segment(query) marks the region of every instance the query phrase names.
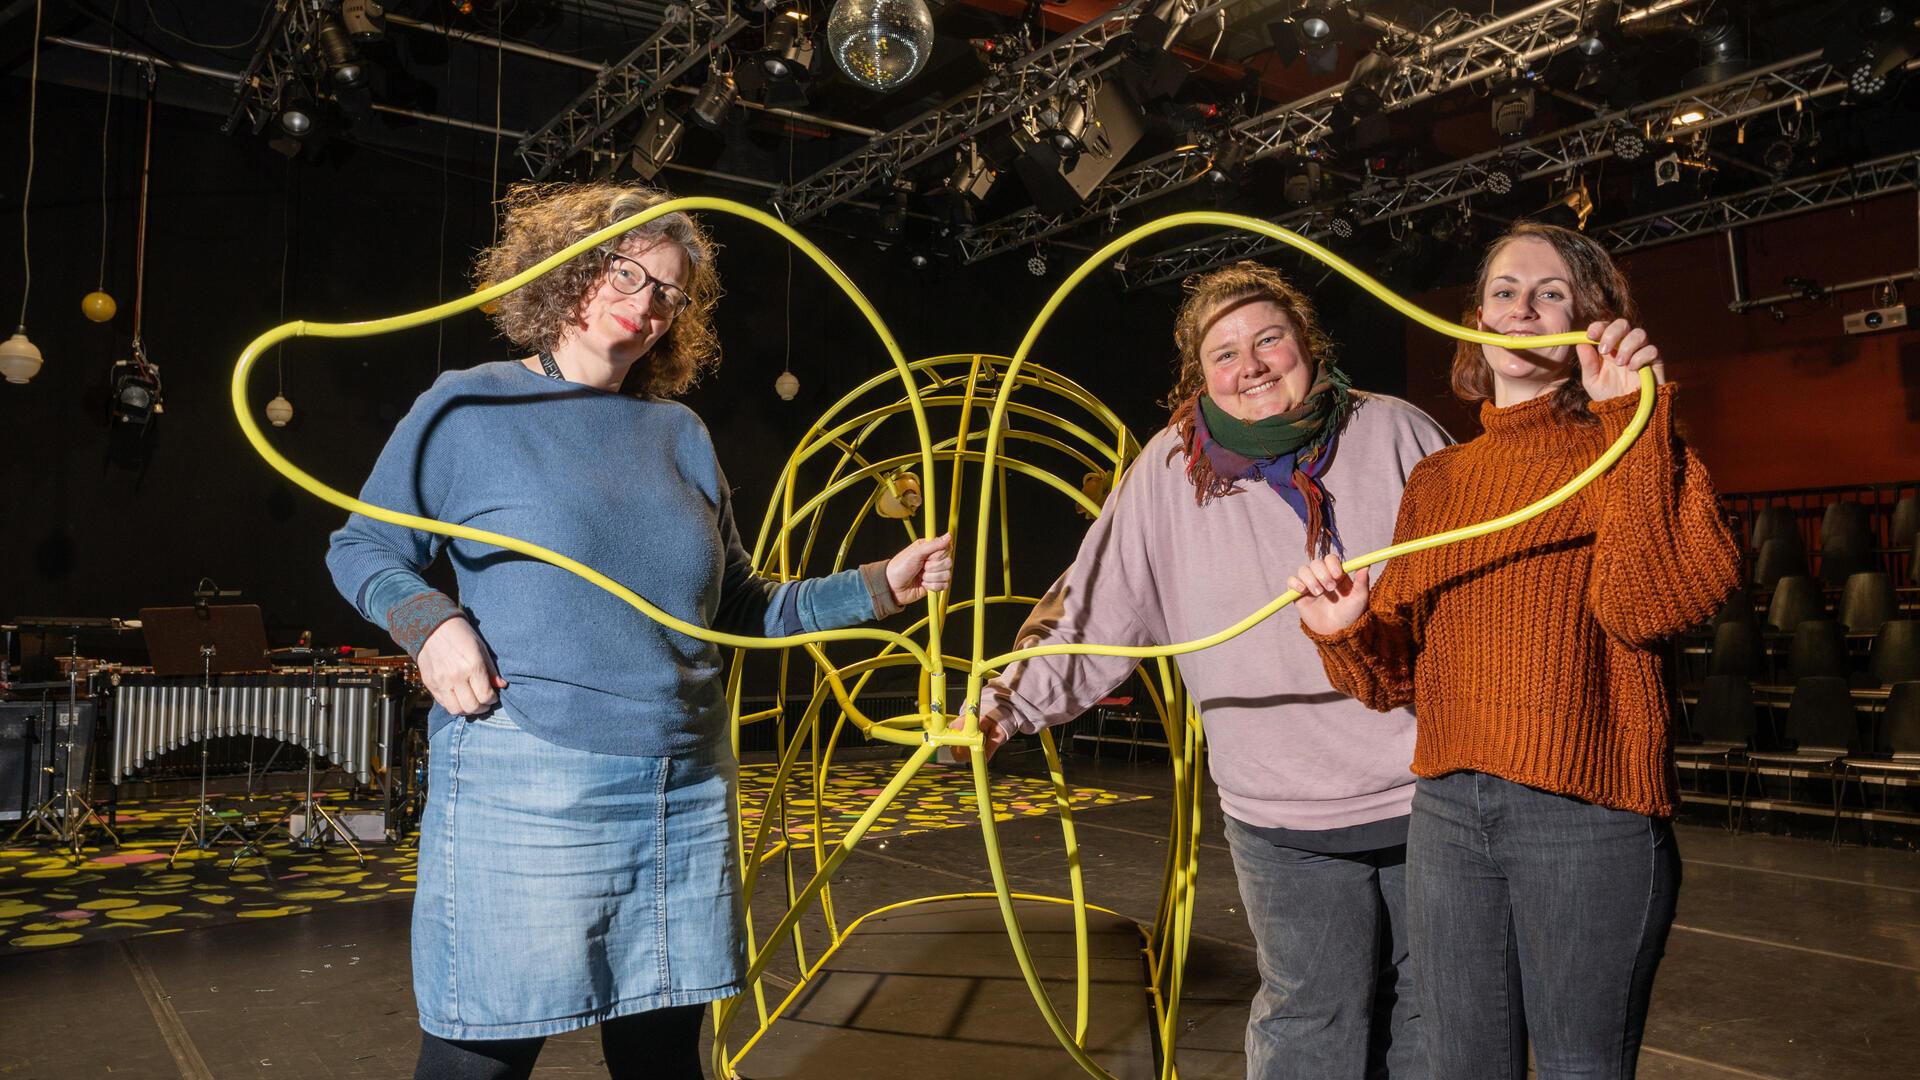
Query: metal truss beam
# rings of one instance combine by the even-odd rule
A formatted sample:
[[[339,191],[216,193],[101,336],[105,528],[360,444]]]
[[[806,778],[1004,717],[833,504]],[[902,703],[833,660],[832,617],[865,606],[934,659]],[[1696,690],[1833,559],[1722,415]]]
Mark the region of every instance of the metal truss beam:
[[[1022,110],[1072,84],[1092,78],[1121,61],[1109,46],[1129,34],[1135,21],[1153,6],[1153,0],[1124,0],[1105,15],[1055,39],[992,74],[986,82],[952,101],[872,139],[866,147],[775,193],[773,202],[788,222],[801,222],[853,197],[879,181],[903,173],[982,130],[1007,121]],[[1224,8],[1229,0],[1216,0],[1199,5],[1186,24],[1194,25]]]
[[[520,142],[517,151],[533,178],[542,179],[579,154],[611,151],[612,129],[624,119],[658,99],[686,72],[747,26],[747,20],[731,13],[731,4],[716,10],[707,0],[696,0],[690,5],[677,3],[668,9],[660,27],[622,59],[601,69],[591,86],[555,116]]]
[[[1805,213],[1833,206],[1920,187],[1920,151],[1908,151],[1807,176],[1788,179],[1734,194],[1624,220],[1594,231],[1595,238],[1616,254]]]
[[[232,134],[243,121],[255,135],[277,117],[285,86],[315,62],[318,16],[308,0],[277,0],[274,9],[236,86],[234,102],[222,127],[223,134]]]
[[[1395,219],[1423,210],[1467,200],[1485,191],[1487,175],[1497,166],[1509,168],[1520,182],[1558,175],[1613,156],[1615,139],[1630,131],[1646,140],[1651,154],[1662,138],[1684,139],[1771,112],[1846,92],[1846,79],[1815,50],[1724,81],[1604,115],[1586,123],[1452,162],[1396,181],[1368,184],[1347,198],[1364,223]],[[1243,233],[1222,233],[1130,263],[1126,286],[1134,290],[1248,258],[1256,258],[1285,246],[1264,237]],[[1271,219],[1284,227],[1297,228],[1325,210],[1309,208]],[[1673,117],[1697,111],[1702,119],[1676,127]]]
[[[1091,194],[1082,212],[1050,217],[1033,208],[963,233],[958,239],[968,264],[1116,214],[1123,209],[1186,188],[1206,175],[1220,156],[1232,154],[1248,162],[1323,140],[1349,84],[1342,82],[1243,121],[1224,133],[1224,145],[1211,154],[1192,148],[1161,155],[1115,174]],[[1451,26],[1434,35],[1389,35],[1380,48],[1394,59],[1390,80],[1379,91],[1384,111],[1396,111],[1504,73],[1512,74],[1572,47],[1581,36],[1583,14],[1592,6],[1589,0],[1550,0],[1473,26],[1469,18],[1456,12]],[[1656,0],[1621,15],[1627,25],[1698,1],[1694,0]]]

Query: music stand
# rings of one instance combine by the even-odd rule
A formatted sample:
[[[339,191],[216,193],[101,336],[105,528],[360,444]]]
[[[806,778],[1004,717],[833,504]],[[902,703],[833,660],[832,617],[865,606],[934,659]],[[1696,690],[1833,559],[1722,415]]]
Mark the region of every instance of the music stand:
[[[189,735],[201,741],[200,795],[192,817],[169,856],[170,868],[190,837],[199,850],[207,850],[228,833],[243,846],[248,841],[232,824],[221,820],[218,829],[208,834],[208,820],[219,820],[208,799],[209,743],[214,733],[211,676],[214,672],[231,673],[266,670],[267,641],[260,609],[257,605],[209,605],[167,608],[142,608],[140,614],[149,657],[156,675],[191,675],[197,669],[204,679],[197,726]]]

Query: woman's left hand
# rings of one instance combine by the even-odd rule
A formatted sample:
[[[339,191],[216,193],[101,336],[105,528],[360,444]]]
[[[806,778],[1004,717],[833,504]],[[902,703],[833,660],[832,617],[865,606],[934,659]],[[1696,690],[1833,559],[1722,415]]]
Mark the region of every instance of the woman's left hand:
[[[1575,345],[1581,368],[1581,377],[1590,399],[1597,402],[1639,391],[1639,369],[1652,365],[1656,384],[1664,384],[1664,368],[1658,349],[1650,343],[1644,329],[1632,326],[1623,318],[1610,323],[1594,322],[1587,330],[1588,337],[1598,344]]]
[[[932,591],[943,591],[951,585],[953,565],[951,533],[934,538],[916,541],[903,549],[887,562],[886,577],[896,603],[903,608],[915,603]]]

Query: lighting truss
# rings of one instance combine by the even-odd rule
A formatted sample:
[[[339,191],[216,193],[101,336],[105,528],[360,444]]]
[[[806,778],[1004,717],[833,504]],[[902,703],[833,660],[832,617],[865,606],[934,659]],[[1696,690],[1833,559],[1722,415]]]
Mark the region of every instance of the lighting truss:
[[[317,50],[318,12],[305,0],[276,0],[274,10],[236,87],[234,100],[221,131],[231,135],[243,119],[254,134],[258,134],[278,116],[285,86],[313,65]]]
[[[1627,130],[1659,140],[1669,133],[1680,139],[1767,113],[1847,92],[1846,76],[1814,51],[1754,70],[1731,79],[1596,117],[1591,121],[1529,140],[1464,158],[1390,183],[1377,181],[1364,186],[1348,197],[1364,221],[1389,220],[1473,197],[1483,192],[1485,178],[1492,165],[1503,162],[1516,169],[1522,181],[1558,175],[1613,155],[1613,140]],[[1226,232],[1146,258],[1130,261],[1127,288],[1141,288],[1277,250],[1284,245],[1256,234]],[[1287,228],[1310,218],[1310,213],[1302,211],[1270,219]],[[1682,128],[1671,125],[1672,116],[1697,111],[1703,118]]]
[[[1439,24],[1448,36],[1405,34],[1392,27],[1382,49],[1394,57],[1391,80],[1380,91],[1384,111],[1398,110],[1477,82],[1516,72],[1574,46],[1582,36],[1582,17],[1591,0],[1549,0],[1502,17],[1474,24],[1458,11]],[[1210,171],[1211,155],[1176,151],[1146,161],[1113,175],[1089,197],[1082,213],[1052,217],[1031,209],[965,232],[958,238],[968,264],[1031,243],[1191,185]],[[1343,82],[1242,121],[1224,133],[1219,155],[1238,145],[1243,162],[1318,143],[1328,135],[1347,83]],[[1698,0],[1657,0],[1621,15],[1621,22],[1630,23],[1688,5]]]
[[[991,74],[984,83],[945,105],[873,138],[866,147],[775,193],[773,203],[788,222],[801,222],[853,197],[882,180],[899,175],[982,130],[1007,121],[1031,104],[1093,77],[1122,61],[1118,50],[1108,47],[1130,33],[1134,22],[1153,6],[1153,0],[1125,0],[1102,17],[1088,22]],[[1193,1],[1198,5],[1186,23],[1190,26],[1226,7],[1229,0]]]
[[[576,155],[611,153],[614,149],[613,127],[668,92],[676,80],[748,25],[745,19],[731,12],[732,4],[716,8],[707,0],[696,0],[690,5],[678,3],[668,8],[659,28],[622,59],[605,67],[572,103],[521,141],[517,151],[534,179],[544,179]]]
[[[1836,205],[1920,187],[1920,153],[1912,150],[1807,176],[1783,180],[1735,194],[1620,221],[1596,230],[1595,238],[1616,253],[1800,214]]]

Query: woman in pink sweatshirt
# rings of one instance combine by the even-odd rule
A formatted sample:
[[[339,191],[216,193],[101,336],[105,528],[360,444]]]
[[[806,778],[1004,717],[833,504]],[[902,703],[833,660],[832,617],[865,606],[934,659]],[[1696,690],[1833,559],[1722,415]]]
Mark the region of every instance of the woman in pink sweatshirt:
[[[1405,478],[1420,459],[1451,442],[1435,421],[1402,400],[1351,390],[1305,296],[1271,268],[1245,262],[1191,279],[1174,330],[1180,365],[1167,426],[1150,439],[1085,537],[1077,558],[1021,627],[1020,644],[1083,642],[1134,646],[1176,643],[1216,633],[1284,592],[1301,555],[1368,551],[1389,544]],[[1284,610],[1227,643],[1178,658],[1180,672],[1202,715],[1241,894],[1256,943],[1260,981],[1246,1035],[1249,1077],[1331,1080],[1425,1075],[1403,928],[1404,848],[1413,781],[1414,716],[1408,708],[1378,714],[1333,689],[1293,610]],[[1049,656],[1013,664],[982,693],[981,724],[990,754],[1007,736],[1071,720],[1128,678],[1135,662],[1109,656]]]

